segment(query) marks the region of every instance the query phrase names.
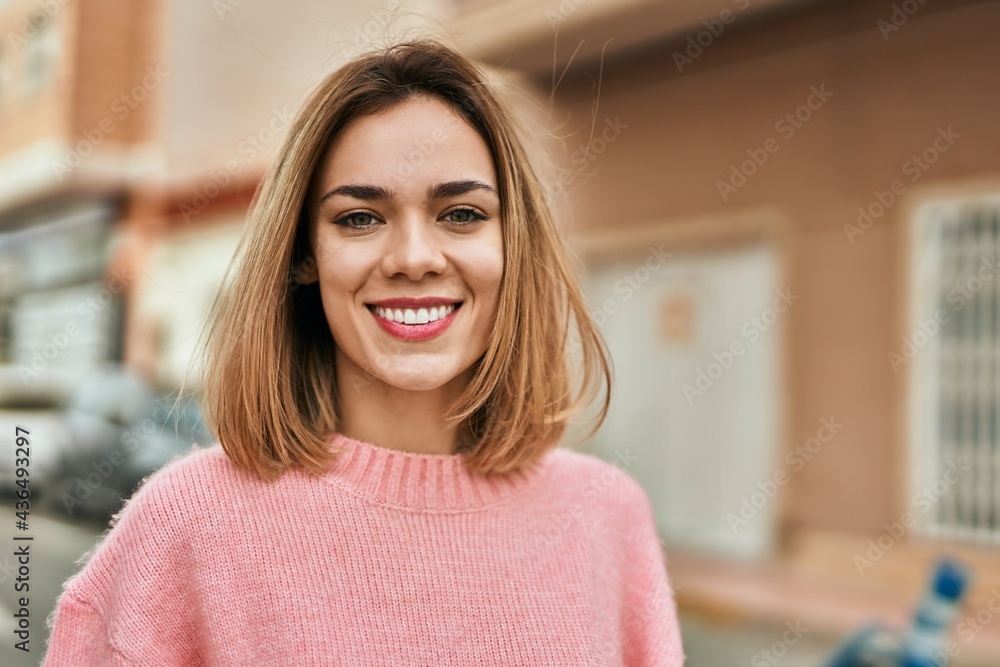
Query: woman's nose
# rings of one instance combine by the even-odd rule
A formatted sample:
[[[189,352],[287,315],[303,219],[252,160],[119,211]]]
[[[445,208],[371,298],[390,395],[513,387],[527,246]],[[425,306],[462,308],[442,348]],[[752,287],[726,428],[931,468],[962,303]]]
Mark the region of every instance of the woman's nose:
[[[434,220],[428,220],[425,214],[410,213],[405,215],[390,223],[390,234],[386,235],[387,246],[383,262],[384,272],[389,278],[402,273],[415,282],[428,273],[442,273],[445,269],[447,262],[444,245],[446,241],[437,228]]]

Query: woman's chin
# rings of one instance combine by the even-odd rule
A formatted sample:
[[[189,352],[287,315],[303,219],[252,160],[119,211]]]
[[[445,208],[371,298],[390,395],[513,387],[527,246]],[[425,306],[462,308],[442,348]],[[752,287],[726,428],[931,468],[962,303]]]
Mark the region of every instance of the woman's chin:
[[[386,383],[398,389],[409,391],[428,391],[437,389],[454,379],[455,374],[442,373],[438,371],[431,373],[421,370],[410,370],[394,369],[385,371],[381,375],[381,379]]]

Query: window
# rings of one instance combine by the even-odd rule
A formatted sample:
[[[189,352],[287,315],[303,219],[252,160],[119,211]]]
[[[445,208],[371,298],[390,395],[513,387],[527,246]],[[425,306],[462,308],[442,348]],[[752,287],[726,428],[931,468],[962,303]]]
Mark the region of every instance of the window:
[[[31,24],[36,27],[36,31],[28,39],[25,49],[24,95],[29,96],[37,95],[52,84],[55,79],[58,51],[58,46],[56,30],[51,24],[51,17],[42,13],[37,13],[31,20]]]
[[[913,218],[912,255],[912,304],[907,332],[888,357],[895,371],[908,365],[910,374],[910,510],[916,515],[919,528],[928,535],[1000,544],[1000,436],[997,411],[1000,400],[1000,194],[925,203]]]
[[[11,215],[4,222],[16,230],[0,235],[0,323],[2,327],[0,363],[37,371],[83,369],[120,359],[123,309],[122,289],[104,281],[112,223],[117,210],[112,202],[82,199],[77,201],[61,202],[41,210]]]

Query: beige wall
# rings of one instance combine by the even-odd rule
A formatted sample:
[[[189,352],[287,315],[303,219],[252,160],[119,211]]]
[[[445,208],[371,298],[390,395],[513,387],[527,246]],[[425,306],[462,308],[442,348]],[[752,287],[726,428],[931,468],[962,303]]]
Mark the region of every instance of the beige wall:
[[[337,2],[317,2],[313,0],[290,0],[282,2],[251,2],[247,0],[220,0],[214,3],[173,2],[169,25],[171,87],[168,133],[162,139],[168,155],[170,184],[188,184],[231,163],[240,178],[265,167],[276,151],[293,115],[317,83],[353,55],[375,46],[411,35],[432,33],[440,28],[447,4],[432,0]]]
[[[605,120],[618,118],[629,127],[586,167],[595,173],[571,188],[576,222],[584,229],[656,224],[774,205],[791,221],[789,284],[801,298],[787,314],[789,447],[813,437],[822,418],[833,416],[845,425],[835,442],[791,479],[786,524],[873,532],[898,517],[905,499],[904,385],[888,364],[886,354],[899,348],[906,305],[903,282],[906,202],[898,202],[851,244],[842,226],[857,221],[857,208],[874,201],[873,193],[901,178],[907,186],[907,199],[927,187],[1000,174],[1000,141],[995,112],[1000,103],[996,64],[1000,61],[1000,5],[993,3],[953,3],[946,9],[924,5],[898,29],[883,39],[876,22],[890,17],[891,3],[852,3],[817,9],[815,16],[776,18],[759,25],[734,23],[680,73],[671,56],[684,40],[604,65],[597,116],[598,134]],[[580,132],[565,143],[570,154],[587,138],[600,66],[592,61],[583,73],[569,74],[557,92],[556,118],[569,117],[566,131]],[[723,200],[716,184],[771,136],[779,147],[742,187]],[[902,170],[909,157],[933,145],[938,129],[950,127],[960,136],[915,183]],[[775,122],[807,101],[813,85],[834,93],[791,137],[776,130]]]
[[[71,144],[111,123],[114,130],[104,132],[97,150],[150,140],[159,104],[152,100],[159,85],[147,77],[146,67],[165,64],[161,53],[161,8],[159,0],[141,0],[125,3],[108,0],[49,2],[20,0],[8,4],[0,14],[0,31],[5,36],[3,54],[3,85],[0,106],[4,122],[0,124],[0,154],[6,154],[43,139],[63,140]],[[29,44],[38,30],[53,32],[51,52],[54,56],[52,83],[31,96],[23,93],[28,65]]]
[[[115,130],[107,133],[107,146],[133,144],[155,139],[153,122],[158,116],[163,86],[170,78],[163,75],[165,66],[161,33],[164,13],[160,0],[142,0],[126,3],[109,0],[85,0],[77,6],[77,45],[71,56],[76,73],[73,82],[73,129],[76,136],[112,121]]]
[[[60,138],[68,131],[69,81],[72,75],[72,60],[68,54],[76,13],[76,5],[57,6],[59,11],[39,11],[36,1],[18,0],[8,3],[0,12],[0,33],[3,37],[3,44],[0,50],[0,156],[13,152],[43,138]],[[26,91],[28,63],[33,40],[39,39],[39,31],[49,31],[47,42],[56,56],[52,84],[30,94]]]

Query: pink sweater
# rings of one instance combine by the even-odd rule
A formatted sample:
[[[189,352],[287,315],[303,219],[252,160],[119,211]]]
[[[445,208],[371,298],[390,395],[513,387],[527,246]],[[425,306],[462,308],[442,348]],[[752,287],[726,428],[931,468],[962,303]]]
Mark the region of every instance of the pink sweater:
[[[465,471],[462,455],[409,454],[336,435],[332,438],[348,448],[322,476],[291,468],[270,485],[233,467],[218,443],[177,458],[143,482],[78,572],[68,580],[51,618],[45,666],[196,665],[331,665],[596,666],[682,666],[684,658],[674,601],[649,501],[643,489],[623,470],[592,456],[562,448],[551,451],[536,467],[492,480]]]

